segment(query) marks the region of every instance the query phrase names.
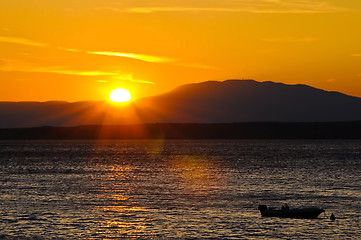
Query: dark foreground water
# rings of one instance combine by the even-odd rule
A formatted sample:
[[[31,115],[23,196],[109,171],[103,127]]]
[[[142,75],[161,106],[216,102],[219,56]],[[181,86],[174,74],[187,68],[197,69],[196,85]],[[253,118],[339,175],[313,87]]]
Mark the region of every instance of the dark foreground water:
[[[164,239],[205,238],[234,239],[361,239],[361,141],[355,141],[187,141],[168,141],[0,141],[0,239],[41,239],[45,238],[86,239],[141,238]],[[257,208],[259,204],[278,206],[285,202],[292,206],[318,206],[326,209],[326,214],[315,220],[268,218],[262,218]],[[327,219],[332,212],[337,216],[336,222]]]

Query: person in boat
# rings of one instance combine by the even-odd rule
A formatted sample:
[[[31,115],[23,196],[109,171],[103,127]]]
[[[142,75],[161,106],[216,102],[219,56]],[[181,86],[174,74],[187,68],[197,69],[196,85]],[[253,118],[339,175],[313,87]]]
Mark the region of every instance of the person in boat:
[[[289,210],[289,207],[287,203],[284,203],[281,208],[281,210]]]

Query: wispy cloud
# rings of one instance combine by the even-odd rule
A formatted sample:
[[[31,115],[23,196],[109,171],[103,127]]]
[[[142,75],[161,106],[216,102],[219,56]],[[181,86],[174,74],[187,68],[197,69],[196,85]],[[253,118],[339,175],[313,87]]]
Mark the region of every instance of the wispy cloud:
[[[127,58],[139,60],[147,62],[156,63],[170,63],[176,66],[195,68],[202,69],[215,70],[219,70],[217,67],[211,66],[205,64],[199,63],[184,63],[179,60],[172,58],[162,57],[158,56],[150,55],[135,53],[117,52],[99,51],[88,51],[76,49],[58,47],[59,50],[62,50],[72,52],[76,52],[89,54],[106,56]],[[155,84],[153,82],[143,81],[143,83],[151,84]],[[127,79],[127,81],[132,81],[129,79]],[[139,82],[139,80],[136,81]]]
[[[124,81],[136,83],[149,84],[154,85],[155,83],[153,82],[139,79],[135,79],[133,76],[133,74],[125,74],[127,75],[121,74],[117,74],[117,75],[112,77],[111,79],[107,80],[96,80],[96,82],[101,83],[110,83],[115,81],[119,82],[120,81]]]
[[[287,37],[282,37],[280,38],[267,38],[263,39],[263,41],[274,42],[313,42],[318,41],[318,39],[309,37],[303,38]]]
[[[121,72],[117,71],[88,71],[69,69],[69,66],[57,66],[47,67],[37,66],[36,64],[30,63],[22,62],[11,60],[0,59],[0,71],[9,72],[16,72],[35,73],[39,73],[44,74],[48,73],[68,75],[78,76],[95,77],[95,79],[100,77],[104,77],[104,79],[99,79],[95,81],[101,83],[106,83],[114,81],[125,81],[146,84],[156,84],[153,82],[140,79],[134,78],[133,74],[125,74]]]
[[[135,82],[147,84],[155,84],[154,82],[138,79],[134,79],[132,75],[123,75],[118,72],[90,71],[69,70],[67,66],[60,66],[42,67],[29,63],[9,61],[0,61],[0,71],[18,71],[22,72],[45,73],[50,73],[83,76],[109,76],[119,80]],[[72,48],[57,47],[52,47],[59,50],[69,52],[84,54],[97,55],[111,57],[117,57],[133,59],[153,63],[169,63],[175,66],[188,67],[193,68],[213,70],[218,70],[218,68],[200,63],[190,63],[179,61],[181,60],[166,57],[136,53],[101,51],[91,51]],[[34,46],[42,46],[51,47],[52,46],[22,38],[2,37],[0,35],[0,41]]]
[[[113,72],[93,71],[83,71],[65,70],[60,70],[42,69],[37,69],[38,71],[52,73],[62,74],[71,75],[88,76],[114,76],[118,74]]]
[[[328,8],[324,9],[320,8],[293,8],[289,9],[285,8],[255,8],[250,7],[240,8],[196,8],[176,7],[172,8],[168,7],[159,7],[157,8],[136,8],[126,9],[127,12],[140,13],[144,13],[167,12],[211,12],[240,13],[245,12],[243,13],[268,14],[284,14],[289,13],[300,14],[305,13],[310,14],[319,13],[334,12],[345,11],[345,9],[333,8]]]
[[[39,73],[48,73],[63,74],[67,75],[88,76],[114,76],[118,74],[113,72],[95,71],[91,71],[71,70],[66,68],[68,67],[64,66],[59,66],[45,67],[37,66],[33,64],[26,63],[15,61],[9,62],[11,61],[3,61],[6,63],[0,66],[0,71],[13,72],[18,72]]]
[[[237,8],[219,8],[199,7],[145,7],[141,8],[132,8],[126,9],[124,10],[128,12],[139,13],[145,13],[164,12],[238,12],[247,11],[246,9],[242,8],[243,9]]]
[[[254,13],[318,13],[337,12],[344,11],[349,11],[352,9],[347,9],[332,5],[331,3],[324,1],[298,0],[240,0],[236,0],[232,2],[232,6],[227,5],[227,7],[216,7],[202,6],[198,5],[197,7],[171,6],[145,7],[140,7],[123,9],[119,8],[102,8],[105,10],[109,10],[126,12],[137,13],[145,13],[168,12],[224,12],[235,13],[239,12]]]
[[[99,51],[89,51],[77,49],[59,47],[57,48],[60,50],[71,52],[75,52],[88,54],[97,55],[107,56],[114,57],[118,57],[134,59],[153,63],[164,63],[177,61],[175,59],[164,57],[151,55],[135,53],[119,52]]]
[[[77,52],[81,53],[81,52],[85,53],[87,51],[77,49],[67,48],[61,47],[57,47],[58,50],[61,50],[71,52]]]
[[[175,61],[174,59],[163,57],[149,55],[132,53],[116,52],[110,52],[92,51],[86,51],[86,53],[91,54],[108,56],[121,57],[135,59],[147,62],[158,63],[172,62]]]
[[[0,42],[4,42],[8,43],[19,44],[23,45],[32,46],[42,47],[47,46],[47,44],[40,42],[34,41],[27,39],[23,38],[13,37],[0,36]]]
[[[358,57],[361,57],[361,53],[355,53],[350,56]]]
[[[113,79],[119,80],[122,81],[126,81],[138,83],[149,84],[154,85],[155,83],[151,81],[148,81],[134,78],[133,74],[118,74],[118,75],[113,77]]]

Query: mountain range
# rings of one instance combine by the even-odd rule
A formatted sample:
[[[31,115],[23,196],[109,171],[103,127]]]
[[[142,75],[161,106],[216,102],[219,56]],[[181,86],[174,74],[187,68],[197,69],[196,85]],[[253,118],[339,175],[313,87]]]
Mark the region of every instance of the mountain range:
[[[331,92],[301,84],[293,85],[271,82],[260,82],[252,80],[228,80],[223,82],[213,81],[183,85],[165,94],[139,99],[129,104],[113,104],[105,101],[64,102],[57,101],[41,102],[0,102],[0,128],[13,128],[47,126],[60,126],[133,124],[142,123],[210,123],[257,122],[322,122],[355,121],[361,120],[361,98],[351,96],[338,92]]]

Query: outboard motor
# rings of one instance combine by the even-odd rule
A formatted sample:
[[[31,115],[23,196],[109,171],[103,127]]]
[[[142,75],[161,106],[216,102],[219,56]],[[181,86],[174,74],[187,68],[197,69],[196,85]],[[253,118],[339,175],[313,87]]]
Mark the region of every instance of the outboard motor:
[[[262,216],[265,216],[267,211],[268,210],[267,205],[259,205],[258,208],[260,211]]]

